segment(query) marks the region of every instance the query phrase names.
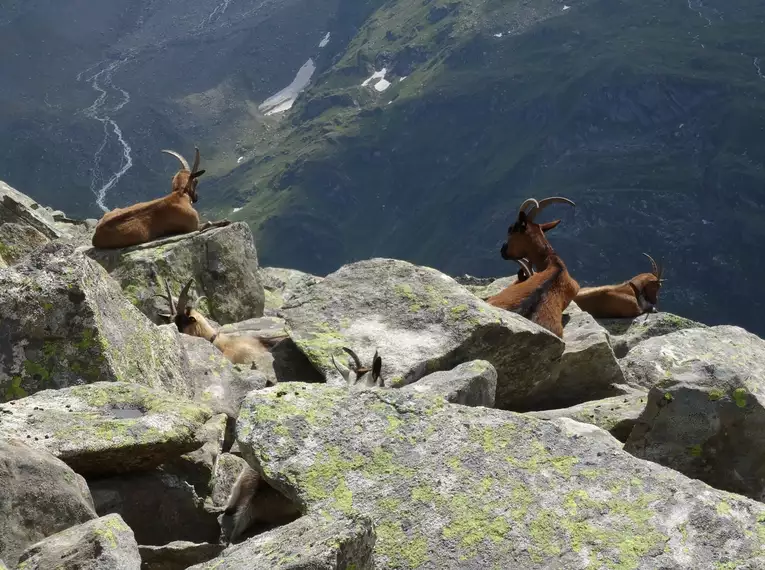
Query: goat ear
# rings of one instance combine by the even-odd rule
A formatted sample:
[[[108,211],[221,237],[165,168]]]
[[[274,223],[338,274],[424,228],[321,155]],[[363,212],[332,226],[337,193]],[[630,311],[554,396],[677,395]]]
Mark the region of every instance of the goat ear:
[[[372,376],[375,381],[381,376],[381,371],[382,361],[381,357],[376,354],[375,353],[375,357],[373,361],[372,372]]]
[[[556,227],[560,224],[561,220],[559,219],[560,220],[555,220],[551,222],[543,223],[545,224],[540,224],[540,227],[545,233],[552,229]]]
[[[190,179],[194,179],[199,177],[205,173],[206,171],[207,170],[203,169],[196,172],[195,172],[190,175]]]

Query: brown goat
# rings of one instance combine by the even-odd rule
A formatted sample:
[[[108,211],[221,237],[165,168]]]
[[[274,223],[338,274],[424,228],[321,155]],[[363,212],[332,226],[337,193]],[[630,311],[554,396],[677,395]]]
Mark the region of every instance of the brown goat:
[[[194,309],[189,299],[189,289],[194,281],[193,277],[186,284],[180,294],[176,305],[173,300],[169,285],[165,281],[166,296],[171,312],[162,316],[174,322],[181,333],[206,339],[210,342],[230,361],[234,364],[253,364],[262,356],[269,352],[269,345],[275,344],[289,335],[284,335],[267,339],[251,337],[241,337],[229,335],[215,331],[203,315]]]
[[[226,536],[226,542],[231,543],[238,542],[252,526],[258,523],[266,525],[281,525],[291,522],[300,516],[300,512],[295,504],[262,480],[261,475],[247,464],[241,472],[234,485],[229,496],[221,522],[221,526]]]
[[[652,273],[642,273],[621,284],[596,287],[582,288],[574,299],[575,303],[583,310],[596,318],[633,318],[643,314],[657,312],[658,295],[663,282],[663,268],[655,262],[649,254],[645,253],[652,265]]]
[[[501,256],[505,259],[519,262],[527,259],[537,268],[537,272],[530,275],[526,280],[517,282],[487,300],[491,305],[518,313],[560,337],[563,333],[562,314],[579,291],[579,285],[569,274],[565,264],[549,243],[544,234],[558,225],[561,220],[540,224],[534,222],[537,215],[548,206],[555,203],[576,204],[565,198],[554,197],[541,200],[529,199],[524,202],[519,210],[517,220],[509,227],[507,242],[501,247]],[[531,273],[533,268],[525,268],[521,264],[522,272]]]
[[[198,201],[197,189],[198,179],[206,170],[198,170],[200,159],[199,149],[195,147],[195,159],[193,167],[189,167],[188,163],[179,153],[169,150],[161,151],[177,158],[181,164],[181,168],[172,178],[172,190],[170,194],[161,198],[110,211],[101,218],[96,227],[92,240],[92,245],[97,248],[107,249],[128,247],[153,241],[163,237],[205,230],[230,224],[228,220],[216,222],[207,222],[200,226],[199,216],[192,204]]]
[[[366,387],[384,387],[384,381],[382,377],[382,360],[376,350],[372,360],[372,366],[363,366],[359,358],[355,352],[349,348],[343,346],[343,350],[352,358],[348,362],[348,367],[341,366],[335,361],[334,356],[331,357],[333,364],[349,386],[354,386],[360,383]],[[354,377],[350,378],[352,372]]]

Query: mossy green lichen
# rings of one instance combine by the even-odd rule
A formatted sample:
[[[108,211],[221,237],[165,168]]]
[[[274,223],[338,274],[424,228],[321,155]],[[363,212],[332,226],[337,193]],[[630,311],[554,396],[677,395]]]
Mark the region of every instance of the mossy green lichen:
[[[703,449],[701,445],[697,444],[691,446],[689,450],[691,455],[694,457],[701,457],[703,453]]]
[[[406,568],[415,569],[424,565],[428,559],[428,544],[425,538],[416,529],[406,534],[402,528],[400,522],[393,520],[386,520],[376,525],[377,544],[376,549],[384,556],[388,558],[390,567],[395,568]]]
[[[708,399],[711,401],[716,401],[720,399],[725,395],[723,391],[718,389],[713,389],[709,391],[708,395]]]
[[[734,403],[740,408],[746,408],[747,404],[748,391],[744,388],[739,388],[734,390],[732,395]]]

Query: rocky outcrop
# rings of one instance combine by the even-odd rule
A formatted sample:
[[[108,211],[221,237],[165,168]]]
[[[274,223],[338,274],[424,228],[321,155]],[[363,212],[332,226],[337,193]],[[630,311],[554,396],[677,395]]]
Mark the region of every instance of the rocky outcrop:
[[[12,265],[34,250],[50,241],[47,237],[33,227],[15,223],[0,224],[0,253],[7,264]]]
[[[68,529],[48,537],[25,551],[19,561],[19,570],[50,570],[57,568],[99,570],[141,570],[141,560],[138,547],[132,531],[118,515],[109,515]]]
[[[253,236],[245,223],[235,223],[224,227],[172,237],[125,249],[107,250],[91,248],[85,252],[104,267],[121,286],[126,296],[144,315],[157,324],[165,322],[159,315],[167,311],[167,302],[154,296],[165,291],[158,278],[168,282],[175,297],[190,278],[196,279],[191,293],[196,297],[206,296],[207,301],[197,309],[220,324],[225,324],[262,316],[264,307],[264,291],[259,272],[257,254]]]
[[[550,420],[560,418],[567,418],[580,422],[591,424],[608,432],[622,443],[626,441],[636,423],[646,406],[647,398],[647,392],[624,387],[626,393],[622,395],[583,403],[569,408],[531,412],[528,415],[542,419]]]
[[[224,545],[207,543],[195,543],[184,541],[176,541],[163,545],[143,545],[139,547],[142,563],[141,570],[185,570],[193,565],[205,562],[217,556],[224,549]]]
[[[308,287],[324,279],[313,275],[290,269],[267,267],[269,268],[261,268],[260,274],[265,288],[265,314],[271,316],[277,315],[284,304],[285,300],[292,295],[295,291],[305,287]]]
[[[228,548],[217,558],[193,567],[187,570],[299,570],[372,570],[378,567],[373,559],[375,540],[372,523],[367,517],[319,516],[302,517],[290,524],[268,532],[239,545]]]
[[[156,328],[125,299],[119,287],[99,265],[79,253],[70,245],[51,243],[26,258],[23,263],[0,272],[0,372],[0,400],[4,401],[25,396],[46,388],[58,388],[100,381],[124,381],[165,388],[182,394],[186,391],[177,338]]]
[[[29,397],[1,405],[0,438],[24,438],[31,446],[48,451],[65,462],[77,472],[87,476],[114,474],[150,468],[202,446],[195,433],[212,415],[208,408],[135,384],[104,382],[58,390],[46,390]]]
[[[462,364],[447,372],[437,372],[426,376],[413,384],[403,387],[401,391],[443,396],[450,403],[472,406],[494,407],[497,379],[496,369],[487,361],[474,361]]]
[[[716,490],[669,469],[636,458],[594,438],[570,436],[552,423],[513,413],[447,404],[443,399],[379,389],[356,391],[319,385],[284,384],[248,395],[237,423],[238,440],[247,461],[258,468],[275,487],[304,505],[305,511],[331,517],[366,516],[375,521],[375,568],[453,568],[459,559],[459,568],[577,568],[589,565],[628,568],[753,568],[764,563],[765,532],[758,532],[765,517],[765,505]]]
[[[462,363],[479,359],[491,362],[498,374],[496,400],[497,407],[522,407],[532,387],[540,381],[548,381],[555,372],[555,364],[563,352],[564,345],[557,337],[520,316],[492,307],[478,299],[449,277],[435,270],[391,259],[375,259],[346,265],[323,280],[294,294],[282,309],[295,343],[331,384],[342,383],[342,378],[333,365],[331,358],[343,356],[342,346],[350,347],[363,358],[370,358],[377,349],[382,358],[383,376],[388,386],[401,386],[413,383],[429,373],[451,369]]]
[[[0,548],[0,558],[13,567],[24,550],[34,543],[63,530],[96,518],[92,497],[84,479],[61,461],[46,451],[33,448],[15,439],[0,439]],[[0,414],[0,421],[5,422],[5,415]]]
[[[689,329],[646,341],[634,348],[625,359],[625,370],[629,381],[633,384],[652,386],[645,409],[625,445],[625,449],[635,455],[670,467],[719,488],[743,494],[759,500],[765,500],[765,453],[761,451],[765,446],[765,341],[737,327],[719,326],[705,329]]]
[[[633,319],[601,319],[597,322],[608,331],[615,355],[619,358],[626,356],[629,351],[640,343],[648,339],[672,333],[681,330],[692,328],[706,328],[706,325],[665,312],[642,315]]]

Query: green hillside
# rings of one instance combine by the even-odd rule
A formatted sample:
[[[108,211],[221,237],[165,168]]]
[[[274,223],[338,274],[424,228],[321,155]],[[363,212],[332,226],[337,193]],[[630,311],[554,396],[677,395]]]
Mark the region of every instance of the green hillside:
[[[765,274],[758,246],[764,237],[765,79],[758,70],[758,53],[765,56],[764,5],[748,0],[733,0],[714,9],[708,2],[591,0],[572,2],[497,0],[394,0],[341,4],[335,30],[352,29],[342,17],[363,22],[347,42],[337,41],[319,64],[321,73],[275,130],[255,145],[256,157],[208,186],[220,201],[212,213],[250,222],[256,233],[262,262],[326,273],[353,259],[387,255],[430,265],[449,272],[493,275],[514,272],[498,255],[499,244],[520,202],[528,196],[566,195],[578,202],[576,211],[559,210],[565,221],[550,238],[582,285],[623,280],[646,269],[643,250],[666,260],[668,280],[663,307],[706,322],[733,322],[761,332],[765,327],[756,317],[765,309],[756,284]],[[384,67],[391,86],[381,93],[361,82]]]

